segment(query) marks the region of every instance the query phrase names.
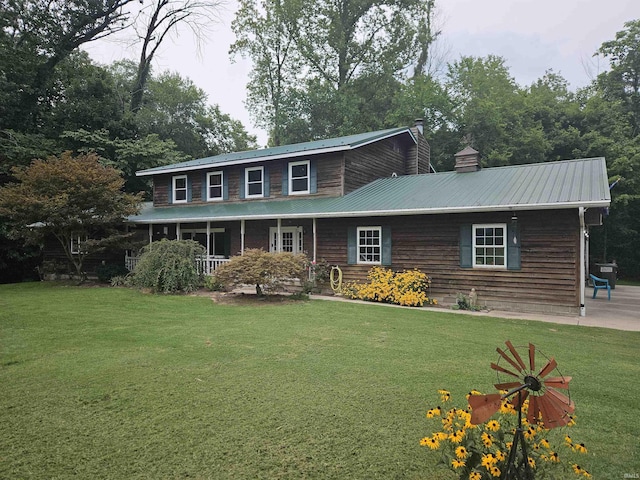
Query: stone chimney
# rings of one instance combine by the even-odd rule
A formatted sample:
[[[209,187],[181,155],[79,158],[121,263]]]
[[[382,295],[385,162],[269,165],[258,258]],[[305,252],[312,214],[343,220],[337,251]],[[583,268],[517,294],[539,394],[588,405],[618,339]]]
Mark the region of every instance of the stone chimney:
[[[461,173],[478,171],[481,169],[480,156],[479,152],[469,146],[466,147],[466,148],[459,152],[454,155],[455,159],[455,170],[457,173]]]
[[[421,135],[424,135],[424,123],[422,118],[419,118],[415,120],[415,126]]]

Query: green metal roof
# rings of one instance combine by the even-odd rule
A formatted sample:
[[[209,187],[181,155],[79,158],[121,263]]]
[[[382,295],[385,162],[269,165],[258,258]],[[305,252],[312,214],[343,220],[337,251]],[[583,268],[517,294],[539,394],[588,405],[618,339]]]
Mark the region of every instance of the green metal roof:
[[[206,168],[210,166],[220,166],[270,160],[337,151],[351,150],[373,142],[400,134],[409,134],[415,143],[416,139],[408,127],[403,127],[378,131],[314,141],[249,151],[228,153],[145,170],[136,172],[136,176],[145,176]]]
[[[271,200],[159,207],[146,204],[138,216],[129,217],[135,223],[160,223],[286,218],[328,218],[332,217],[400,215],[553,209],[585,207],[605,207],[611,204],[605,158],[594,158],[491,168],[466,173],[446,172],[431,174],[401,176],[379,179],[343,197],[321,198],[302,198],[287,200]]]

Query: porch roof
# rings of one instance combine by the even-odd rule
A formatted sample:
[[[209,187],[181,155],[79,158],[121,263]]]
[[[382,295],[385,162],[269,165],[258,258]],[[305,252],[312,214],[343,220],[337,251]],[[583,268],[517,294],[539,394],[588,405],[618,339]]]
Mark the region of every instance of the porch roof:
[[[341,151],[351,150],[387,138],[402,134],[408,135],[415,144],[417,141],[409,127],[403,127],[327,139],[248,151],[228,153],[150,169],[143,170],[136,172],[136,176],[146,176],[169,173],[181,172],[206,168],[211,166],[220,167],[227,165],[234,165],[289,158]]]
[[[289,218],[327,218],[477,212],[607,207],[610,203],[605,158],[594,158],[491,168],[466,173],[446,172],[431,174],[400,176],[380,179],[342,197],[285,199],[157,207],[146,203],[140,214],[128,218],[133,223],[160,223]]]

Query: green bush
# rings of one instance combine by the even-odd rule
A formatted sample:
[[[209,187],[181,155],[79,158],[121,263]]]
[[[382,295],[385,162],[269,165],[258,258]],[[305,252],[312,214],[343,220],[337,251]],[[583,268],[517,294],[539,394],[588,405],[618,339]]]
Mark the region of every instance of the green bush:
[[[294,254],[285,252],[277,253],[269,253],[259,249],[246,249],[243,255],[232,257],[230,261],[217,269],[214,274],[215,278],[229,289],[241,284],[255,285],[257,294],[272,293],[283,290],[286,283],[292,280],[301,280],[306,273],[307,258],[302,254]]]
[[[100,282],[105,283],[110,283],[113,277],[120,276],[124,276],[129,273],[125,266],[120,264],[101,264],[96,269],[96,274]]]
[[[151,289],[152,291],[165,293],[190,292],[202,286],[204,276],[198,259],[206,254],[205,248],[197,242],[190,240],[168,240],[164,239],[158,242],[154,242],[144,247],[139,261],[132,273],[131,282],[134,286]]]
[[[217,291],[217,292],[225,290],[225,285],[214,275],[207,275],[204,277],[203,286],[204,288],[210,291]]]

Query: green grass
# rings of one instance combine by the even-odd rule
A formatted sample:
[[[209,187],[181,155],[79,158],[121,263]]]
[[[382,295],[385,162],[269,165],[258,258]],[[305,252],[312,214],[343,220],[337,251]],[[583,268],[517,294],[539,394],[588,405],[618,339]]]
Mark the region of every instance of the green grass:
[[[450,479],[449,472],[436,464],[437,456],[418,444],[420,438],[432,432],[423,414],[437,402],[437,388],[448,388],[459,398],[473,387],[490,392],[495,378],[488,364],[498,358],[495,349],[510,338],[517,346],[532,342],[548,355],[555,355],[563,374],[572,376],[571,394],[577,405],[578,425],[570,431],[590,448],[583,465],[591,468],[595,478],[622,478],[625,473],[640,473],[639,419],[640,391],[639,333],[395,308],[375,305],[321,301],[236,306],[216,304],[204,297],[153,296],[126,289],[71,287],[45,283],[0,286],[0,478],[152,478],[281,479],[317,478],[354,479]]]

